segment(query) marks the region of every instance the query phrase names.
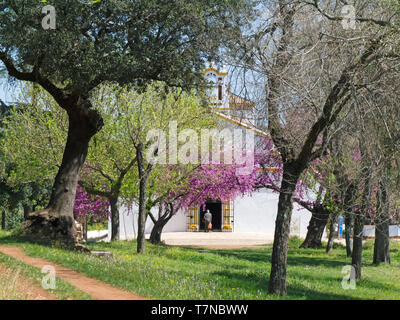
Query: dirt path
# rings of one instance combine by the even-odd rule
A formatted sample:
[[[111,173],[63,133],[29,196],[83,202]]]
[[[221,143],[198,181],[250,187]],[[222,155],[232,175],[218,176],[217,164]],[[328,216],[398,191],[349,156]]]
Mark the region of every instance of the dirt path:
[[[58,300],[57,298],[50,294],[45,290],[41,287],[29,279],[25,278],[18,270],[16,271],[2,265],[0,265],[0,281],[5,286],[1,286],[0,291],[0,300],[7,299],[15,299],[15,296],[18,295],[18,299],[31,300]]]
[[[21,248],[8,246],[0,246],[0,252],[10,256],[24,263],[41,269],[46,265],[50,265],[54,267],[56,271],[56,276],[68,282],[74,286],[90,295],[93,299],[102,300],[144,300],[148,299],[120,289],[116,288],[100,281],[90,278],[80,273],[54,263],[45,259],[27,256]]]

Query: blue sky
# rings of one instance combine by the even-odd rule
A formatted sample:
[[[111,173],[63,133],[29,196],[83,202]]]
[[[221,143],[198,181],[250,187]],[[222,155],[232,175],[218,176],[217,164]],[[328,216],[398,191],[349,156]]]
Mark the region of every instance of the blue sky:
[[[5,101],[10,97],[7,97],[8,95],[5,89],[4,80],[2,79],[0,79],[0,99],[4,101]]]
[[[4,101],[8,100],[6,98],[6,94],[3,89],[4,88],[0,88],[0,99]]]
[[[0,78],[0,99],[5,102],[11,102],[12,100],[12,91],[15,90],[15,87],[11,85],[7,84],[7,79],[5,78]]]

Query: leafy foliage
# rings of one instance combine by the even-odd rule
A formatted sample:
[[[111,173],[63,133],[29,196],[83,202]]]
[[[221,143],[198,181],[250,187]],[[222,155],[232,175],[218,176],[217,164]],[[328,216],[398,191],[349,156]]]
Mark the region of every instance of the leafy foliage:
[[[0,53],[4,53],[3,58],[11,59],[17,69],[27,71],[35,67],[43,79],[47,79],[56,84],[62,84],[68,93],[77,92],[86,94],[102,82],[109,81],[125,84],[139,85],[151,80],[162,80],[174,85],[186,87],[202,80],[200,73],[192,72],[201,70],[205,59],[215,58],[222,39],[237,33],[239,29],[237,20],[234,21],[230,9],[245,10],[244,2],[239,0],[221,1],[183,1],[179,0],[169,1],[144,0],[134,1],[104,0],[90,5],[80,1],[67,2],[62,0],[48,1],[56,10],[56,30],[44,30],[40,24],[44,16],[41,12],[43,4],[36,0],[4,0],[0,5]]]
[[[84,190],[78,184],[74,206],[74,215],[76,220],[85,215],[88,219],[88,223],[97,223],[106,221],[109,215],[109,203],[103,198],[99,196],[91,195]]]

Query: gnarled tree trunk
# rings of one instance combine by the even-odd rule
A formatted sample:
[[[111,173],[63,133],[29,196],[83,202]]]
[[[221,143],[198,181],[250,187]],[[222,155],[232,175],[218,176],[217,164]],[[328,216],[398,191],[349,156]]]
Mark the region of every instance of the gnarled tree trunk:
[[[268,292],[272,294],[282,295],[286,295],[287,291],[286,286],[286,269],[288,245],[290,229],[290,224],[293,205],[293,196],[297,181],[298,175],[294,174],[289,170],[285,169],[285,165],[284,168],[278,205],[277,217],[276,219],[274,239],[271,265],[271,269]]]
[[[90,109],[90,102],[77,97],[75,104],[66,108],[69,118],[68,136],[63,156],[62,162],[54,183],[49,203],[46,209],[29,214],[24,224],[25,233],[37,237],[55,240],[56,239],[68,243],[75,243],[77,234],[75,225],[73,211],[79,175],[87,156],[89,142],[92,136],[98,132],[103,126],[103,121],[100,115],[97,111]]]
[[[377,213],[375,227],[375,238],[374,249],[373,264],[383,263],[390,264],[390,249],[389,226],[389,197],[387,187],[388,187],[385,181],[380,181],[379,186],[378,198]]]
[[[323,232],[326,226],[329,216],[329,211],[322,209],[312,213],[312,216],[309,223],[306,237],[304,241],[300,246],[300,248],[318,248],[322,246],[322,240]]]
[[[161,237],[162,231],[164,227],[170,220],[173,216],[174,214],[173,205],[170,203],[166,205],[165,212],[163,215],[159,214],[159,216],[158,220],[154,219],[155,218],[150,214],[154,223],[154,225],[151,232],[150,238],[150,242],[153,244],[159,244],[161,241]],[[162,209],[160,206],[160,213]]]
[[[361,274],[362,252],[363,229],[364,223],[364,211],[360,211],[355,214],[354,225],[353,247],[352,258],[352,264],[355,270],[355,280],[360,280],[361,278]]]
[[[328,240],[326,248],[326,253],[329,253],[332,249],[333,248],[335,225],[338,218],[338,216],[336,212],[334,214],[333,212],[330,218],[329,231],[329,233]]]
[[[352,260],[352,264],[355,270],[355,280],[360,280],[361,278],[362,251],[363,230],[365,217],[370,207],[371,185],[371,172],[370,171],[365,180],[364,190],[362,198],[361,206],[359,211],[355,213],[354,226],[353,245]],[[364,170],[371,170],[368,167]]]
[[[172,217],[172,215],[168,216],[168,217],[157,220],[152,229],[150,237],[150,242],[153,244],[159,244],[161,241],[161,237],[162,231],[164,227],[169,221]]]

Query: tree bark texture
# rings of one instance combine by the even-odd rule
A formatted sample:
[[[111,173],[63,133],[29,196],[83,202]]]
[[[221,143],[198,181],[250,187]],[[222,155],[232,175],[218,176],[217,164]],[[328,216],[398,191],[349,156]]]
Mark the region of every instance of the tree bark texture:
[[[322,240],[323,232],[326,226],[329,216],[329,211],[322,209],[312,213],[312,216],[309,223],[306,237],[304,241],[300,246],[300,248],[318,248],[322,246]]]
[[[97,111],[90,109],[86,106],[86,101],[81,102],[79,97],[73,106],[66,108],[69,119],[68,135],[61,165],[55,179],[49,203],[46,209],[29,214],[24,225],[25,232],[29,234],[54,240],[59,240],[69,243],[75,243],[77,234],[73,212],[77,186],[79,175],[87,156],[89,142],[92,136],[100,130],[103,124],[103,120]]]
[[[145,228],[148,208],[147,207],[147,183],[149,170],[149,166],[146,170],[143,154],[143,145],[139,144],[136,148],[137,154],[137,161],[139,176],[139,200],[138,223],[137,248],[137,253],[145,253]]]
[[[120,240],[120,228],[119,215],[119,211],[117,201],[118,203],[118,198],[111,197],[109,199],[111,211],[111,241]]]
[[[33,212],[33,208],[32,207],[28,205],[24,205],[23,207],[24,213],[24,220],[26,220],[29,214]]]
[[[361,278],[361,274],[362,252],[362,245],[363,235],[362,235],[364,223],[364,212],[360,211],[356,213],[354,221],[353,251],[352,254],[352,264],[355,270],[355,280],[360,280]]]
[[[172,217],[172,215],[166,218],[157,220],[152,229],[150,237],[150,242],[153,244],[159,244],[161,241],[161,237],[162,231],[164,227]]]
[[[293,206],[293,196],[298,177],[297,175],[292,173],[284,168],[280,194],[279,197],[278,208],[276,221],[273,247],[271,265],[271,269],[268,292],[271,294],[283,295],[287,295],[286,280],[286,272],[287,256],[290,227],[291,218]]]
[[[329,226],[329,233],[328,240],[326,248],[326,253],[328,253],[332,250],[333,246],[334,239],[335,225],[337,221],[338,217],[337,213],[332,213],[331,218],[331,220]]]
[[[4,210],[1,215],[1,227],[4,231],[6,228],[6,213]]]
[[[361,280],[362,251],[363,232],[364,222],[366,214],[370,207],[371,185],[371,177],[369,174],[365,180],[365,184],[361,202],[360,210],[355,213],[354,224],[353,246],[352,259],[352,264],[354,268],[355,272],[355,280]]]
[[[388,187],[386,181],[380,181],[379,185],[378,198],[378,203],[376,212],[375,233],[374,253],[373,260],[373,264],[383,263],[390,264],[390,248],[389,225],[389,194],[387,189]]]
[[[174,213],[173,209],[172,204],[168,204],[165,209],[165,213],[159,216],[158,220],[153,220],[154,224],[153,228],[152,229],[150,237],[150,242],[153,244],[159,244],[161,241],[161,237],[162,231],[164,227],[170,220],[173,217]]]

